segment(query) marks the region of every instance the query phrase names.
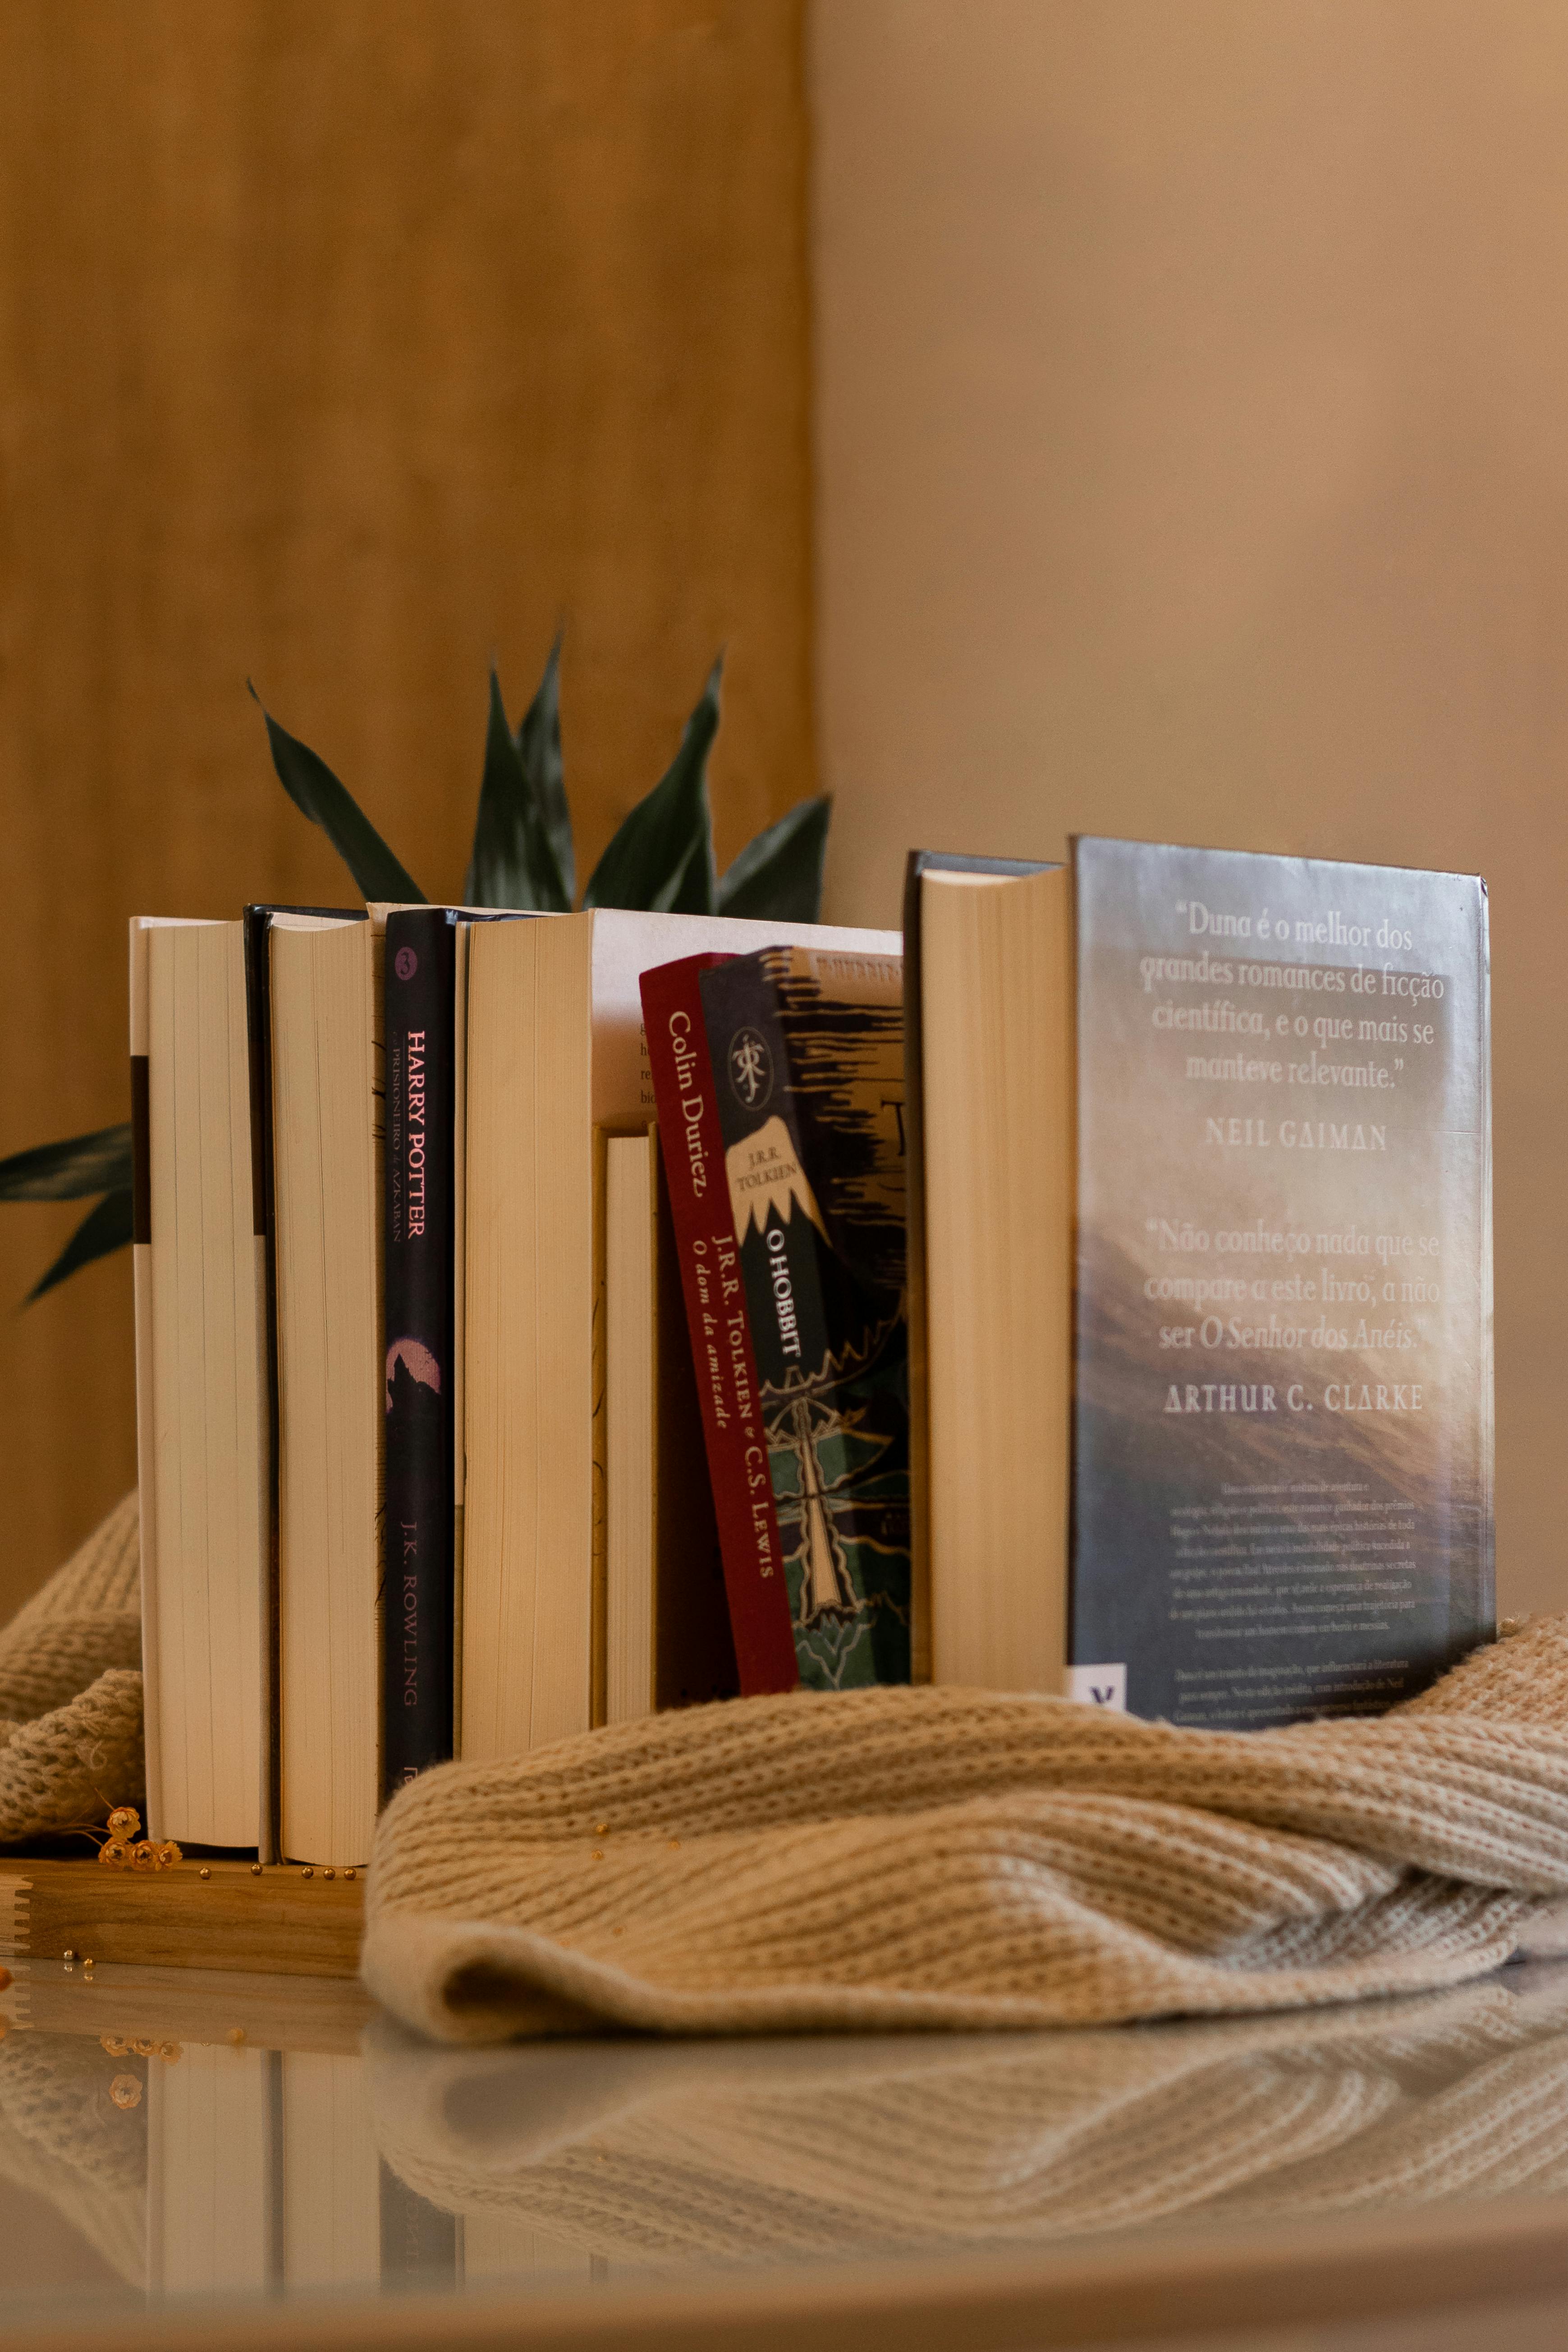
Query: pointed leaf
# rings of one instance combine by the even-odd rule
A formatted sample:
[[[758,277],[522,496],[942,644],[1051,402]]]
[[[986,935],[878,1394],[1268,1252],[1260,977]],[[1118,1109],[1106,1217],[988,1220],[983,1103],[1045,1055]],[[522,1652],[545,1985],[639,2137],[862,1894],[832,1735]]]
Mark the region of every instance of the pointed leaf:
[[[320,757],[272,719],[249,680],[247,684],[265,719],[275,769],[282,785],[300,810],[325,831],[366,900],[425,903],[425,895],[359,808],[351,793]]]
[[[785,816],[756,836],[742,849],[717,885],[716,911],[730,917],[813,923],[819,919],[823,877],[831,801],[826,795],[798,803]]]
[[[472,851],[464,888],[465,903],[477,907],[532,910],[568,911],[571,904],[521,752],[507,719],[499,678],[492,666],[484,772]]]
[[[63,1251],[31,1290],[26,1303],[33,1303],[79,1268],[130,1244],[132,1237],[132,1196],[129,1190],[116,1190],[100,1200],[74,1232]]]
[[[563,892],[563,910],[571,910],[575,889],[574,846],[571,816],[564,789],[559,712],[559,672],[562,638],[558,631],[534,698],[519,726],[515,739],[531,795],[554,856]]]
[[[601,857],[584,893],[584,905],[710,914],[713,906],[714,869],[706,772],[708,758],[720,721],[720,684],[724,659],[720,656],[685,729],[675,759],[658,785],[627,814]]]
[[[132,1148],[130,1125],[122,1124],[24,1150],[0,1160],[0,1201],[49,1201],[81,1198],[132,1185]]]

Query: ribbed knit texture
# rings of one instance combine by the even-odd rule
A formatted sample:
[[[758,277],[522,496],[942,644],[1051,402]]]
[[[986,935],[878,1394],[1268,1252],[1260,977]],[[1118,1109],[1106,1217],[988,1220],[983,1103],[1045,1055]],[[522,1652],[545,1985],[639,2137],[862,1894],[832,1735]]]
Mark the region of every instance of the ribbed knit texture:
[[[0,1844],[14,1843],[102,1819],[110,1805],[142,1802],[143,1775],[138,1517],[136,1494],[130,1494],[0,1633]]]
[[[695,2034],[948,2026],[1073,2026],[1168,2015],[1263,2011],[1444,1987],[1509,1958],[1537,1913],[1568,1893],[1568,1616],[1542,1621],[1459,1666],[1422,1699],[1389,1715],[1240,1735],[1183,1729],[1039,1696],[916,1686],[729,1702],[580,1735],[520,1759],[446,1767],[412,1784],[383,1815],[370,1875],[363,1974],[372,1990],[410,2025],[451,2042],[623,2026]]]
[[[407,2184],[528,2261],[540,2239],[556,2262],[570,2254],[671,2271],[706,2264],[1045,2242],[1122,2231],[1415,2208],[1439,2200],[1557,2193],[1568,2189],[1568,1984],[1558,1969],[1517,1970],[1487,1984],[1327,2013],[1198,2022],[1137,2031],[670,2045],[617,2039],[583,2047],[432,2053],[374,2025],[366,2042],[380,2153]]]

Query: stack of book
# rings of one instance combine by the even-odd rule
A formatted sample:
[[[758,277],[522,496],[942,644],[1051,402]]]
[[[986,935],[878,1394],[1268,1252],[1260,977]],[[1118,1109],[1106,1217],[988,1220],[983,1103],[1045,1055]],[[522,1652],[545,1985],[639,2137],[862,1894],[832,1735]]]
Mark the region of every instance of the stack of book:
[[[638,994],[643,973],[697,954],[750,957],[781,945],[869,960],[896,981],[897,935],[610,910],[534,918],[375,906],[364,913],[254,907],[237,923],[137,919],[131,935],[135,1275],[149,1821],[161,1837],[329,1866],[363,1863],[384,1799],[432,1762],[514,1753],[603,1721],[737,1688],[692,1361],[686,1346]]]
[[[1191,1724],[1246,1726],[1382,1706],[1422,1686],[1490,1626],[1491,1378],[1488,953],[1484,886],[1468,877],[1082,839],[1064,866],[916,855],[900,935],[612,911],[529,918],[443,908],[247,909],[241,923],[138,920],[131,931],[137,1324],[150,1822],[153,1834],[327,1865],[364,1861],[380,1802],[434,1762],[500,1756],[655,1708],[747,1693],[922,1679],[1047,1691]]]

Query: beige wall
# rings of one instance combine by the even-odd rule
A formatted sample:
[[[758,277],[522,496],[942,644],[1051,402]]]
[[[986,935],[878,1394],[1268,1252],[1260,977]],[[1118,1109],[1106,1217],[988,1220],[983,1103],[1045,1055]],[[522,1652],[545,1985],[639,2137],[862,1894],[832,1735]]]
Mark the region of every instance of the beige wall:
[[[721,856],[812,786],[801,0],[228,0],[219,7],[175,0],[0,0],[0,1002],[5,1009],[0,1153],[126,1115],[125,923],[132,911],[233,915],[245,897],[342,900],[347,877],[273,782],[245,677],[345,776],[432,896],[459,889],[481,760],[489,657],[521,707],[563,619],[564,745],[584,874],[616,819],[659,774],[720,644],[731,653],[714,779]],[[128,1259],[99,1266],[26,1314],[12,1310],[79,1213],[0,1206],[0,1462],[5,1494],[0,1620],[133,1476]]]
[[[907,845],[1053,856],[1076,829],[1480,871],[1490,882],[1494,963],[1500,1583],[1504,1606],[1568,1605],[1568,1250],[1562,1211],[1568,1109],[1568,11],[1554,0],[821,0],[813,18],[820,751],[825,782],[839,794],[830,909],[838,920],[893,921]]]

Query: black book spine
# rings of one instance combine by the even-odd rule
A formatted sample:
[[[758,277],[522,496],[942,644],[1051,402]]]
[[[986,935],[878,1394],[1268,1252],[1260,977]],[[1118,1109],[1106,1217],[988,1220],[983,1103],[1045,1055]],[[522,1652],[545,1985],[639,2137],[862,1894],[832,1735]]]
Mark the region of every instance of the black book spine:
[[[384,981],[386,1087],[385,1214],[385,1497],[383,1533],[383,1793],[385,1800],[424,1770],[453,1755],[454,1521],[453,1466],[455,918],[446,909],[423,908],[392,914],[387,919]]]

